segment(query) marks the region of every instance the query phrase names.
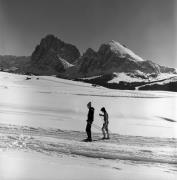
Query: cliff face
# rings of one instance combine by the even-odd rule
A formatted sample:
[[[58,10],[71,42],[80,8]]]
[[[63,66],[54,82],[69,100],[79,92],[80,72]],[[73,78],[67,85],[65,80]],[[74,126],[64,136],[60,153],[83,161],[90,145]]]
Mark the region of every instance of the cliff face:
[[[65,71],[66,63],[71,64],[71,65],[75,63],[76,60],[80,57],[80,53],[78,49],[73,45],[66,43],[62,41],[56,37],[52,35],[47,35],[46,37],[42,39],[39,45],[37,45],[37,46],[32,54],[31,59],[31,64],[30,68],[31,72],[34,68],[36,72],[38,68],[39,72],[43,71],[44,75],[46,70],[47,74],[46,72],[47,75],[54,73],[61,73]],[[67,62],[63,64],[63,61],[65,61]]]

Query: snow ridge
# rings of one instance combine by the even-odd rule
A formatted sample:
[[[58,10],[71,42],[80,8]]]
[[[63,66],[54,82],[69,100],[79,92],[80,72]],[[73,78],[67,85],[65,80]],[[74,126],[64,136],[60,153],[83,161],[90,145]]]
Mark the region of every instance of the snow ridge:
[[[120,43],[113,40],[108,43],[110,46],[112,51],[117,52],[115,53],[120,53],[123,58],[125,55],[130,55],[128,56],[132,57],[132,59],[139,61],[144,61],[143,59],[134,53],[134,52],[122,45]]]
[[[57,56],[59,60],[62,64],[64,67],[64,69],[67,69],[74,66],[74,65],[70,63],[64,59],[62,58],[58,55]]]

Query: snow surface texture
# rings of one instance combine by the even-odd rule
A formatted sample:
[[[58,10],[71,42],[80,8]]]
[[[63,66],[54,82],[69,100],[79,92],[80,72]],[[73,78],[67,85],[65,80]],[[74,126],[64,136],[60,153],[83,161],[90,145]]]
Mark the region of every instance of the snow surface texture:
[[[117,83],[117,84],[122,81],[127,82],[144,82],[145,80],[139,77],[132,77],[125,73],[114,73],[114,74],[116,77],[109,81],[107,82],[110,83]]]
[[[170,179],[176,179],[177,175],[176,167],[177,137],[177,117],[176,110],[177,94],[172,92],[130,91],[111,90],[101,87],[92,87],[92,85],[80,82],[75,82],[57,78],[44,76],[42,77],[30,76],[27,81],[26,76],[11,74],[0,72],[0,174],[0,180],[27,180],[36,179],[45,180],[68,179],[127,179],[131,180],[150,179],[161,179],[165,180]],[[86,120],[88,111],[86,104],[91,100],[95,109],[95,117],[94,124],[92,128],[94,141],[90,143],[81,142],[86,137],[85,132]],[[98,115],[102,106],[105,106],[109,114],[109,127],[111,135],[111,140],[99,140],[102,136],[101,131],[102,121]]]
[[[125,73],[114,73],[115,77],[111,80],[107,82],[110,83],[117,83],[117,84],[121,81],[132,83],[130,82],[147,82],[158,81],[163,80],[174,77],[177,77],[176,75],[168,73],[161,73],[156,77],[154,78],[150,77],[150,74],[146,74],[140,71],[136,71],[136,74],[142,76],[146,78],[147,79],[144,79],[140,77],[136,77],[135,74],[132,74],[132,76],[129,75],[130,73],[129,74]],[[165,81],[164,82],[164,83],[169,82],[169,80]]]
[[[6,134],[9,136],[2,136],[0,144],[1,148],[16,149],[25,149],[38,152],[39,151],[45,154],[50,154],[51,152],[55,152],[55,154],[64,154],[75,155],[94,158],[101,158],[111,160],[127,160],[136,161],[144,163],[148,163],[177,164],[176,155],[174,154],[176,147],[177,140],[171,139],[169,144],[169,139],[164,138],[164,139],[155,138],[137,137],[128,136],[113,134],[111,140],[101,140],[100,136],[97,132],[94,135],[95,142],[92,142],[92,147],[87,143],[80,142],[83,136],[84,138],[84,133],[77,131],[65,131],[58,129],[53,129],[35,128],[27,126],[8,126],[1,124],[0,129],[0,133]]]
[[[116,53],[119,53],[122,57],[126,57],[124,56],[129,55],[131,57],[132,57],[133,60],[140,61],[144,61],[142,58],[137,55],[132,51],[126,47],[120,44],[120,43],[113,40],[108,43],[110,46],[112,51]]]

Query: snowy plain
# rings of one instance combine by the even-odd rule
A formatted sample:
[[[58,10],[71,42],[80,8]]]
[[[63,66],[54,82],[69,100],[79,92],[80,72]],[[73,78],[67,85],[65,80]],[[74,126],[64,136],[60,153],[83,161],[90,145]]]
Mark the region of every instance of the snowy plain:
[[[5,180],[34,180],[38,179],[42,180],[67,179],[152,179],[177,179],[177,114],[176,110],[177,104],[177,94],[173,92],[147,91],[130,91],[112,90],[101,87],[94,87],[89,84],[45,76],[38,77],[32,76],[27,80],[25,75],[18,75],[0,72],[0,179]],[[85,132],[87,113],[88,110],[86,106],[90,100],[95,108],[95,117],[94,124],[92,128],[94,141],[90,143],[81,142],[86,137]],[[108,142],[100,140],[102,136],[101,131],[102,121],[99,116],[100,108],[104,106],[107,110],[109,115],[111,138]]]

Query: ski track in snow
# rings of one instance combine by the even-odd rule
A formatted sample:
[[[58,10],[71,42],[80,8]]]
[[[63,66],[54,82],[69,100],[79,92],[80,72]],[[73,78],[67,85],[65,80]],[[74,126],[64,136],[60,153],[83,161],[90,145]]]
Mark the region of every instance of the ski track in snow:
[[[48,155],[56,155],[60,156],[61,154],[75,156],[79,156],[93,158],[112,160],[118,160],[131,161],[135,163],[150,164],[154,163],[161,164],[170,164],[173,166],[177,166],[177,140],[172,138],[158,138],[156,137],[152,138],[137,136],[128,136],[124,135],[112,134],[110,140],[101,140],[100,138],[102,135],[98,133],[94,133],[93,138],[95,141],[88,143],[82,141],[83,137],[85,137],[85,133],[77,131],[69,131],[51,128],[50,129],[40,128],[35,128],[27,126],[23,126],[11,125],[0,124],[0,149],[4,151],[5,150],[12,150],[33,151]]]

